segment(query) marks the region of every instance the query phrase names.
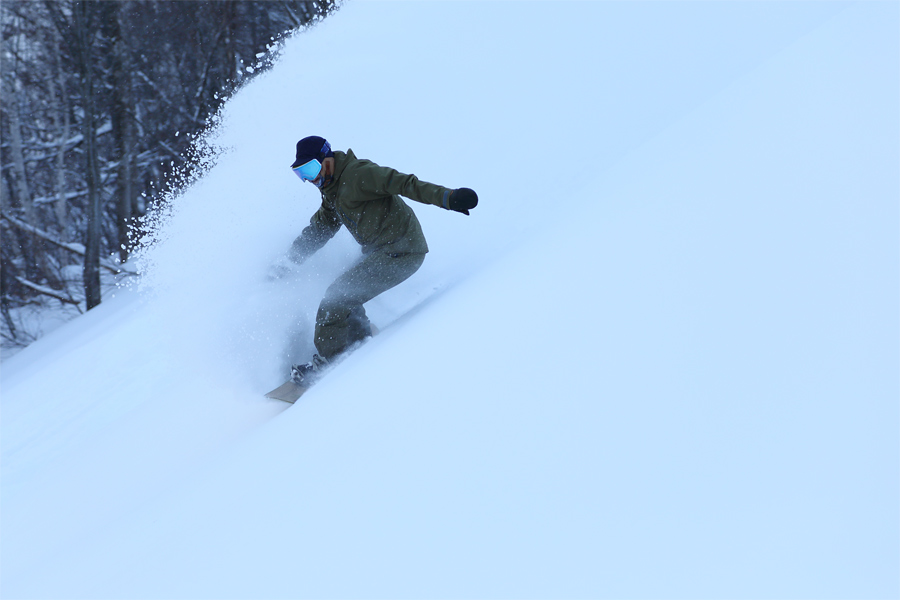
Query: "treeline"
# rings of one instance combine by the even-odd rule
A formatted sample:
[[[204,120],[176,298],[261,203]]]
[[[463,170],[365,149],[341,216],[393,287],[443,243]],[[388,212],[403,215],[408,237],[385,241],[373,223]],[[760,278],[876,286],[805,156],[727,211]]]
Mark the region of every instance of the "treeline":
[[[184,157],[194,136],[206,127],[208,119],[234,90],[259,67],[260,60],[285,32],[314,23],[335,9],[340,0],[298,1],[287,0],[257,1],[229,0],[189,1],[5,0],[0,5],[2,17],[2,78],[0,120],[2,176],[0,180],[0,298],[3,314],[3,336],[14,340],[17,333],[9,311],[24,304],[49,297],[90,310],[101,302],[101,268],[115,273],[126,260],[140,234],[135,226],[174,172],[187,168]]]

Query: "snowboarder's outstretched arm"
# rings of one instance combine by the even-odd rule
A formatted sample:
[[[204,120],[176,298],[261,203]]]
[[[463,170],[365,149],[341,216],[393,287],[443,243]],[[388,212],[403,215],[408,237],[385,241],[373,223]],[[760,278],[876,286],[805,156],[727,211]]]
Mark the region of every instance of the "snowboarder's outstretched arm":
[[[359,161],[367,163],[360,167],[356,177],[361,190],[377,196],[390,195],[399,195],[422,203],[435,205],[445,209],[457,211],[469,215],[468,210],[474,208],[477,204],[477,195],[472,189],[462,188],[455,190],[419,180],[415,175],[402,173],[389,167],[383,167],[369,161]]]

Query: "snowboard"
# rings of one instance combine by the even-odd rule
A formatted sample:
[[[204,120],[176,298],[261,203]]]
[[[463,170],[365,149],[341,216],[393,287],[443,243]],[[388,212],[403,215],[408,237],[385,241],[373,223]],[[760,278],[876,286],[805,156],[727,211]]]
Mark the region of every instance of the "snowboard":
[[[289,380],[266,394],[265,397],[279,400],[293,404],[312,386],[303,386],[296,383],[289,379]],[[352,347],[351,350],[344,353],[341,358],[342,360],[354,350],[361,346],[365,342],[361,342]],[[376,336],[380,329],[370,324],[372,336]],[[330,365],[329,370],[334,366]]]
[[[292,404],[296,402],[309,388],[297,384],[290,380],[288,381],[266,394],[265,397],[284,401]]]

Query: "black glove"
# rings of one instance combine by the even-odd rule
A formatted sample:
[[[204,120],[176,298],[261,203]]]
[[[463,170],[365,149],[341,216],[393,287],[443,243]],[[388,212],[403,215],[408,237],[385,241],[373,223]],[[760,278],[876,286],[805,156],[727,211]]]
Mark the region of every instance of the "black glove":
[[[460,188],[451,192],[448,201],[449,210],[460,212],[469,216],[469,210],[477,206],[478,202],[477,194],[472,190],[468,188]]]

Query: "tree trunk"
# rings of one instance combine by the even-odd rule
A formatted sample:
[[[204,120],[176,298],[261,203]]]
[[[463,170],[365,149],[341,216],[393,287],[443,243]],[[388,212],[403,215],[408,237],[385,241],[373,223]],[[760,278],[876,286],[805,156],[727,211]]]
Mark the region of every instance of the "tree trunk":
[[[82,126],[84,139],[85,169],[85,176],[88,193],[88,212],[83,275],[86,306],[89,311],[101,303],[100,261],[101,234],[100,181],[97,151],[94,81],[92,62],[92,39],[93,33],[90,21],[91,2],[87,0],[78,0],[73,7],[73,17],[78,45],[84,115]]]
[[[113,92],[111,115],[116,152],[118,156],[116,214],[118,253],[122,263],[127,262],[131,249],[130,230],[133,213],[133,179],[132,168],[134,139],[133,132],[133,118],[131,114],[131,85],[128,64],[128,50],[122,34],[121,23],[130,7],[130,2],[118,2],[107,16],[112,46],[112,69],[111,76]]]
[[[65,168],[65,160],[67,151],[66,142],[71,136],[71,125],[68,107],[65,96],[65,83],[61,74],[57,71],[48,80],[52,96],[56,102],[57,107],[55,119],[59,136],[59,142],[56,159],[56,171],[54,181],[56,199],[55,206],[55,212],[59,227],[63,234],[63,238],[67,238],[69,225],[68,212],[67,186]]]
[[[4,85],[3,96],[12,100],[5,105],[9,126],[9,137],[10,151],[12,155],[12,170],[15,187],[14,196],[17,205],[22,211],[25,221],[30,224],[36,224],[35,213],[30,190],[24,158],[24,146],[21,128],[20,106],[16,100],[17,95],[12,89],[8,79],[16,75],[5,74],[3,81]],[[39,277],[37,260],[38,250],[36,243],[28,239],[22,239],[19,246],[24,260],[24,270],[28,278],[35,279]],[[17,85],[17,78],[11,85]]]

